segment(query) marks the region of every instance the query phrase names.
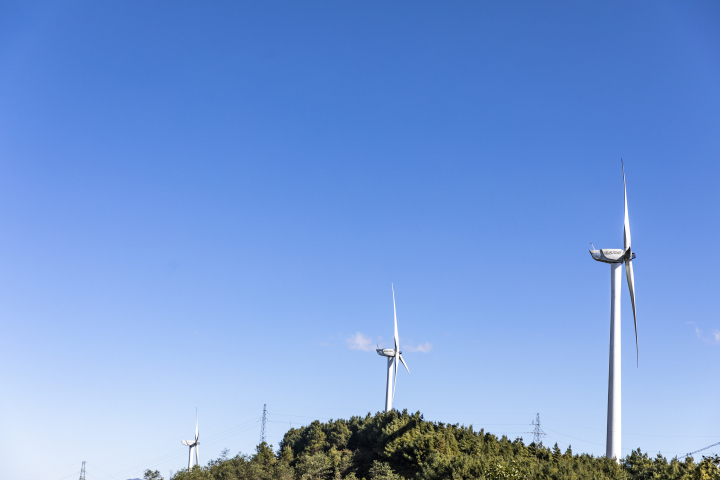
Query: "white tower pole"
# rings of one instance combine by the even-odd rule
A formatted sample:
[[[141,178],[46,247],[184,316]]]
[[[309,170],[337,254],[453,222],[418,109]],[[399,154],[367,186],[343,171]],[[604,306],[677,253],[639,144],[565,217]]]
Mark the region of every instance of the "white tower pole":
[[[393,388],[392,384],[393,374],[393,365],[394,357],[387,357],[387,367],[388,371],[387,376],[386,399],[385,406],[385,411],[388,412],[392,410],[393,394]]]
[[[622,263],[611,263],[611,317],[608,401],[606,456],[619,462],[622,456],[621,451],[621,299],[622,277]]]

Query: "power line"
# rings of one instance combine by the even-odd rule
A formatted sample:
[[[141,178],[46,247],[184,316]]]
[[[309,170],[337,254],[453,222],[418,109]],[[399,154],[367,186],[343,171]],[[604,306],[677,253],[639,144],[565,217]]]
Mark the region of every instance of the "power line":
[[[622,432],[623,436],[629,435],[630,436],[660,437],[671,438],[716,438],[716,435],[670,435],[648,434],[634,433],[626,432]],[[603,428],[590,427],[569,422],[552,417],[546,415],[546,419],[548,419],[562,423],[582,428],[604,432],[607,430]]]
[[[211,440],[207,445],[215,444],[226,441],[226,439],[257,427],[257,423],[261,423],[261,441],[267,442],[267,422],[288,423],[292,426],[291,422],[281,422],[269,420],[269,414],[267,408],[267,404],[264,404],[263,411],[263,415],[259,420],[256,416],[254,420],[248,421],[212,435],[206,441]],[[101,473],[105,474],[104,478],[118,478],[126,473],[128,474],[142,465],[144,467],[149,464],[165,463],[181,457],[185,454],[174,451],[145,461],[138,465],[129,467],[125,467],[113,475],[108,475],[106,471]],[[529,432],[505,432],[505,435],[520,434],[525,433],[533,435],[533,439],[537,445],[542,441],[543,437],[551,438],[551,435],[545,433],[540,425],[539,413],[536,413],[536,419],[530,424],[535,427],[533,431]],[[716,446],[720,445],[719,442],[678,458],[683,458]],[[600,445],[602,444],[579,438],[570,436],[560,432],[556,432],[560,435],[593,444]],[[303,415],[280,414],[275,413],[273,415],[288,417],[306,417]],[[501,423],[484,424],[484,426],[507,425],[521,425],[523,424]],[[89,476],[94,478],[95,473],[89,472]],[[219,424],[226,424],[227,420],[216,423]],[[236,418],[243,415],[237,415],[230,418]],[[135,455],[130,455],[123,458],[129,458]],[[580,425],[574,425],[579,427],[588,428]],[[561,423],[571,423],[563,421]],[[628,451],[632,449],[624,448]],[[88,466],[92,469],[93,465]],[[550,428],[549,431],[555,431]],[[539,437],[535,435],[539,433]]]
[[[677,458],[680,459],[681,459],[692,455],[708,449],[715,446],[720,445],[720,442],[713,444],[695,451],[687,454],[680,457]]]
[[[66,464],[66,465],[62,467],[56,468],[54,470],[50,471],[30,477],[25,477],[25,479],[23,480],[33,480],[43,476],[50,475],[48,474],[54,473],[60,470],[66,469],[70,467],[70,464]],[[70,475],[74,475],[76,473],[74,473]]]
[[[595,445],[604,446],[603,444],[587,440],[572,436],[556,431],[552,429],[548,428],[548,430],[557,434],[570,438],[584,442],[593,444]],[[623,447],[622,450],[628,451],[632,451],[632,449],[630,448]]]
[[[123,468],[113,475],[109,475],[105,472],[107,476],[103,477],[105,479],[116,478],[128,475],[132,472],[153,464],[161,464],[183,457],[185,453],[180,453],[176,451],[167,453],[133,466]],[[250,430],[256,426],[260,419],[255,419],[236,426],[229,429],[206,438],[204,445],[208,446],[213,445],[225,440],[230,437]],[[99,467],[93,467],[99,470]]]
[[[251,417],[253,419],[224,431],[206,438],[205,442],[213,438],[224,435],[225,436],[232,436],[238,433],[244,433],[244,429],[242,432],[228,433],[234,430],[241,428],[249,423],[256,423],[261,420],[256,417]],[[120,462],[139,455],[147,453],[147,450],[143,450],[132,454],[117,458],[114,460],[105,463],[105,465],[108,465]],[[226,425],[231,420],[235,419],[244,415],[245,414],[237,414],[208,425],[211,427],[219,425]],[[48,475],[62,469],[63,468],[57,468],[57,469],[41,474],[25,478],[25,480],[34,480],[42,476]],[[162,444],[157,444],[151,448],[156,451],[160,448],[166,448],[167,443],[163,442]],[[161,455],[160,458],[175,454],[174,453]],[[88,464],[88,466],[98,467]],[[73,473],[67,476],[75,475]],[[66,466],[69,467],[70,463]]]

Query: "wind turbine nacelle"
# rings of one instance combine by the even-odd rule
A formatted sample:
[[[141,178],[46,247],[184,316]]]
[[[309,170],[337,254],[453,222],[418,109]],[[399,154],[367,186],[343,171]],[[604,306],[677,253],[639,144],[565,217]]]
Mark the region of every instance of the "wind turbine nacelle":
[[[624,250],[620,249],[601,249],[599,250],[590,250],[591,255],[594,260],[606,263],[623,263],[624,259]]]
[[[387,357],[394,357],[395,355],[395,350],[393,349],[376,349],[376,351],[379,355]]]

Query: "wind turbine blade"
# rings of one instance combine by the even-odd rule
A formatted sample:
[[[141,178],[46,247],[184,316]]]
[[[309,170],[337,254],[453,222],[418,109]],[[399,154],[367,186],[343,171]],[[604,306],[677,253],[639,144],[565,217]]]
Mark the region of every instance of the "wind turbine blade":
[[[394,320],[394,333],[395,351],[399,351],[400,347],[399,343],[399,339],[397,323],[397,319],[395,302],[394,291],[394,285],[391,284],[392,291],[393,295]]]
[[[198,422],[197,408],[196,410],[196,432],[195,439],[196,443],[199,437]]]
[[[621,158],[621,164],[623,171],[624,197],[625,208],[624,219],[624,252],[631,248],[631,237],[629,224],[629,220],[627,199],[626,184],[624,170],[624,166]]]
[[[403,355],[399,355],[399,358],[400,360],[403,364],[408,372],[408,374],[410,374],[409,369],[402,356]]]
[[[637,358],[636,360],[639,367],[639,356],[638,335],[637,331],[636,310],[635,296],[634,281],[634,277],[632,265],[632,261],[628,259],[625,263],[626,274],[631,300],[633,312],[635,330],[636,344],[636,354]]]

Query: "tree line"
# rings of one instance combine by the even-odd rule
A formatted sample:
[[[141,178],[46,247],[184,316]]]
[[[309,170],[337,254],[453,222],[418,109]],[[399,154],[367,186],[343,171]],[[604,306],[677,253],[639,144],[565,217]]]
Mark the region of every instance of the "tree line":
[[[570,446],[563,453],[556,443],[553,447],[533,444],[525,445],[520,438],[512,440],[466,426],[426,421],[420,413],[410,414],[406,411],[391,411],[364,416],[313,423],[287,431],[277,449],[263,442],[257,446],[254,455],[238,455],[229,459],[227,449],[220,458],[211,461],[205,466],[179,471],[170,480],[476,480],[533,480],[540,479],[563,480],[720,480],[720,455],[703,457],[698,463],[690,456],[681,461],[675,458],[669,460],[659,454],[653,457],[637,448],[619,462],[583,453],[574,455]],[[145,472],[145,480],[161,480],[160,472],[149,470]]]

